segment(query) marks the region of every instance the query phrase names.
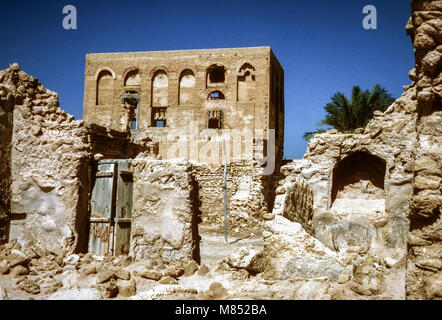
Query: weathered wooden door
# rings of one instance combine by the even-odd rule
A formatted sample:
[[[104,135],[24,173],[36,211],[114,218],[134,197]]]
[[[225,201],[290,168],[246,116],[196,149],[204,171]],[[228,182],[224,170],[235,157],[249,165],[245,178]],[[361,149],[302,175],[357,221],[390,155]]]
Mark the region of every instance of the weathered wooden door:
[[[130,232],[131,222],[130,218],[132,209],[132,174],[130,170],[130,160],[100,160],[92,171],[95,172],[92,183],[92,189],[89,220],[90,224],[89,241],[89,251],[99,255],[114,255],[127,254],[129,250]]]
[[[118,164],[117,195],[116,193],[116,211],[114,241],[114,255],[129,254],[131,224],[131,218],[133,195],[132,196],[133,186],[133,176],[131,170],[131,163],[127,160],[120,160]]]

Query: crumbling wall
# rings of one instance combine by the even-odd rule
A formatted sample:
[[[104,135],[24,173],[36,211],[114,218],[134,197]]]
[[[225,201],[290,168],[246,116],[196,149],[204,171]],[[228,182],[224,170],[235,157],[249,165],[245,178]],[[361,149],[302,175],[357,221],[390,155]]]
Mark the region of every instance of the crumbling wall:
[[[303,159],[294,161],[281,168],[281,173],[287,176],[280,184],[285,187],[295,179],[305,179],[312,189],[314,213],[312,220],[315,236],[330,248],[346,255],[356,252],[368,257],[380,265],[393,268],[390,272],[396,278],[394,286],[400,291],[406,289],[407,299],[433,299],[442,297],[442,265],[441,224],[442,130],[442,61],[441,12],[442,6],[441,1],[412,0],[412,15],[406,27],[407,33],[411,35],[415,51],[416,64],[409,74],[412,84],[405,87],[406,92],[384,112],[375,112],[374,117],[366,127],[357,129],[354,134],[343,134],[330,130],[311,139]],[[289,204],[277,199],[276,213],[282,214]],[[281,188],[278,198],[283,199],[290,196],[286,188]],[[368,294],[370,290],[361,290],[355,287],[353,291],[359,294]],[[342,165],[353,156],[360,160]],[[385,162],[385,175],[382,180],[383,167]],[[298,222],[302,222],[302,217],[297,217]],[[396,296],[405,297],[405,292]]]
[[[10,240],[15,239],[22,243],[26,241],[33,241],[40,246],[61,253],[64,247],[67,251],[85,250],[87,243],[88,181],[88,165],[95,155],[99,158],[126,158],[130,145],[129,134],[119,133],[95,125],[90,126],[59,109],[58,94],[47,89],[35,78],[21,71],[18,64],[14,64],[2,72],[2,88],[6,88],[14,100],[11,160],[11,211]]]
[[[271,218],[271,208],[269,211],[269,201],[273,195],[269,194],[272,189],[274,198],[274,187],[269,185],[273,180],[267,180],[263,173],[259,163],[250,161],[242,161],[240,162],[233,162],[227,165],[227,178],[228,228],[231,230],[246,228],[251,229],[259,229],[263,221]],[[202,223],[221,230],[224,226],[224,210],[223,167],[214,168],[204,165],[195,165],[193,173],[198,184],[199,188],[200,209],[202,213]]]
[[[374,119],[364,128],[358,129],[355,134],[342,134],[333,129],[326,133],[317,135],[310,141],[307,152],[302,160],[296,160],[282,167],[280,172],[287,176],[286,182],[294,177],[306,180],[313,191],[313,200],[314,214],[312,219],[316,237],[331,248],[339,251],[364,252],[370,250],[384,258],[388,257],[400,260],[406,247],[406,234],[408,227],[406,215],[412,190],[413,169],[414,159],[412,151],[417,138],[416,127],[416,103],[411,100],[412,91],[408,91],[383,113],[375,112]],[[357,172],[347,179],[349,183],[345,186],[337,185],[337,181],[333,181],[333,174],[337,174],[340,163],[355,155],[364,155],[369,159],[376,156],[381,164],[385,162],[385,177],[381,177],[384,185],[376,188],[369,179]],[[346,192],[337,193],[341,189]],[[384,250],[386,247],[393,250]],[[336,194],[333,198],[334,189]]]
[[[76,221],[77,211],[81,205],[79,201],[82,192],[87,192],[87,170],[85,170],[90,153],[86,130],[82,121],[74,121],[74,117],[69,115],[58,107],[58,95],[43,87],[36,78],[31,77],[16,67],[8,70],[10,84],[13,86],[16,102],[14,109],[14,121],[12,157],[12,199],[11,208],[13,217],[10,233],[11,239],[22,241],[33,240],[44,247],[59,251],[63,247],[74,247],[79,235],[76,229]],[[87,214],[83,212],[84,218]]]
[[[407,299],[442,299],[442,222],[441,217],[442,203],[442,101],[442,3],[438,1],[421,1],[412,0],[412,15],[407,25],[407,33],[411,36],[415,49],[415,68],[408,73],[413,83],[409,86],[416,89],[416,93],[413,98],[417,100],[418,108],[417,132],[418,136],[414,151],[415,158],[413,184],[413,194],[408,215],[410,222],[410,231],[408,237],[407,292]]]
[[[199,262],[198,207],[195,186],[192,176],[192,167],[187,161],[179,162],[166,161],[137,158],[132,162],[134,172],[133,201],[130,254],[136,258],[159,264],[175,262],[183,258],[189,258]]]
[[[300,223],[305,231],[312,235],[313,233],[312,219],[313,215],[313,192],[310,186],[306,180],[302,178],[298,178],[291,176],[287,180],[281,181],[282,185],[277,188],[276,193],[275,205],[273,212],[276,215],[281,215],[291,221]]]
[[[278,214],[273,220],[265,222],[264,242],[265,240],[264,250],[262,256],[262,268],[266,279],[280,280],[297,278],[310,279],[325,277],[335,282],[341,275],[352,276],[352,268],[345,263],[337,254],[325,246],[318,240],[308,234],[300,224],[296,222],[292,222]]]
[[[8,240],[10,211],[11,169],[11,147],[13,122],[12,115],[14,101],[14,97],[9,88],[3,85],[3,83],[8,76],[7,72],[1,70],[0,75],[0,156],[0,236],[0,245]]]

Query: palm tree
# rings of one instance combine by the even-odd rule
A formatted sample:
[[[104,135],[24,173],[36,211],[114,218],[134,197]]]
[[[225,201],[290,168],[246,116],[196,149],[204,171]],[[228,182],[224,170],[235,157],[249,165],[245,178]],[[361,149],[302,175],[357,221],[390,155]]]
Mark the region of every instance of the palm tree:
[[[327,113],[326,118],[320,121],[318,125],[323,126],[327,125],[332,127],[343,133],[351,133],[356,129],[365,126],[373,116],[373,112],[377,110],[384,112],[395,100],[392,95],[388,93],[386,89],[377,84],[372,89],[363,91],[359,86],[354,86],[352,89],[351,99],[350,100],[341,92],[335,93],[331,98],[331,102],[327,104],[324,108]],[[308,141],[311,138],[317,133],[325,132],[328,129],[319,128],[315,131],[304,133],[303,138]]]

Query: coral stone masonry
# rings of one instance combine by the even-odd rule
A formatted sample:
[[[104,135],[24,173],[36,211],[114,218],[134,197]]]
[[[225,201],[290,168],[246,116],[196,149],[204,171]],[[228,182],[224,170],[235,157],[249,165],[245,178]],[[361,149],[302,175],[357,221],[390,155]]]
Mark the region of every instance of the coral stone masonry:
[[[409,74],[412,83],[404,87],[405,91],[385,112],[377,112],[366,126],[346,135],[333,129],[312,137],[302,159],[283,161],[284,111],[284,71],[269,47],[148,52],[87,54],[86,59],[84,102],[84,120],[77,120],[58,107],[58,96],[14,63],[0,73],[0,299],[389,299],[442,299],[442,1],[411,0],[412,16],[405,27],[414,45],[415,65]]]

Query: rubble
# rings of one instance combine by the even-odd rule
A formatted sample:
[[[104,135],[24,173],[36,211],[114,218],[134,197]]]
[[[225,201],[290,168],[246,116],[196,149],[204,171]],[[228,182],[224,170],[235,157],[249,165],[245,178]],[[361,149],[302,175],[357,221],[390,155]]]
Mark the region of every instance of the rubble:
[[[339,256],[326,247],[318,240],[308,234],[299,223],[289,221],[281,216],[277,216],[275,219],[266,223],[268,230],[273,234],[266,238],[263,254],[264,275],[265,279],[280,280],[298,278],[308,279],[326,277],[332,280],[337,280],[341,274],[352,274],[351,267],[346,267]]]

